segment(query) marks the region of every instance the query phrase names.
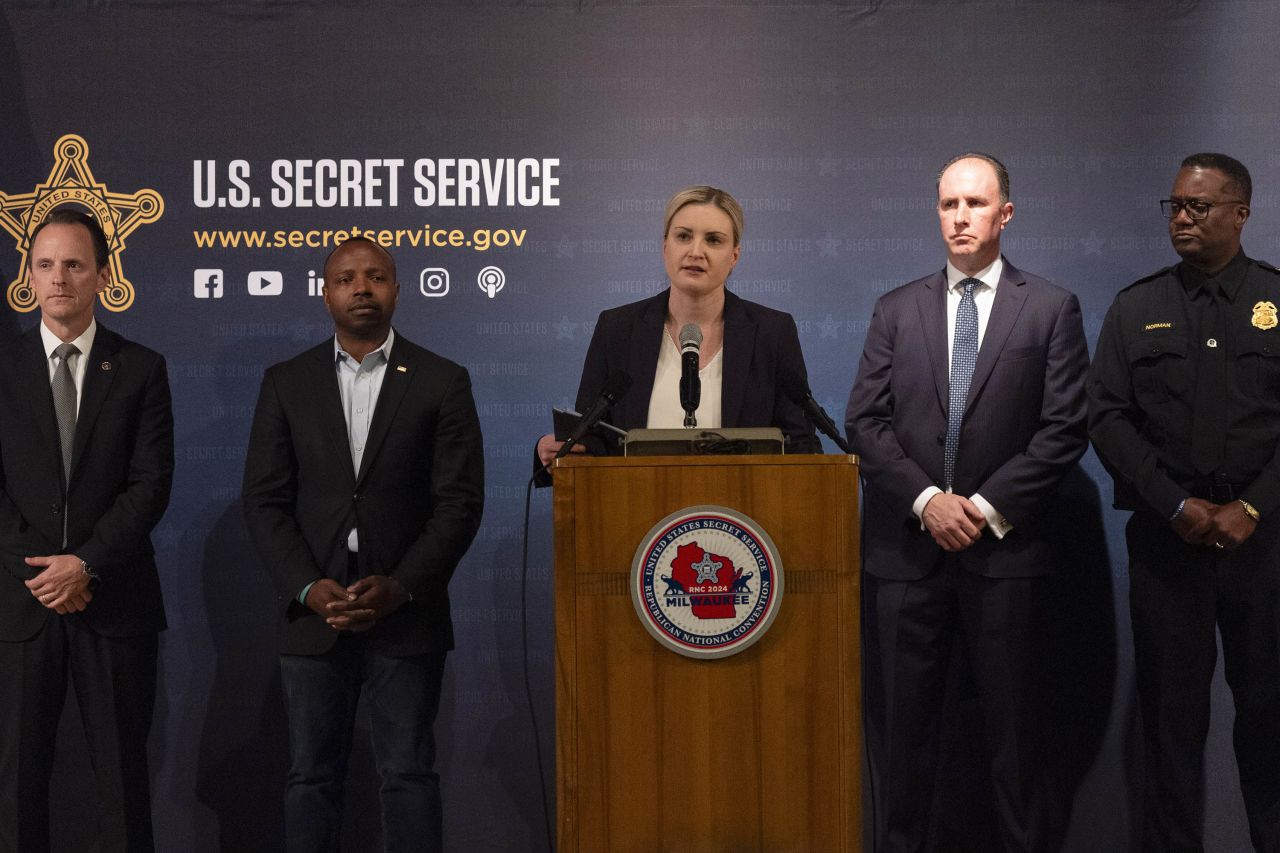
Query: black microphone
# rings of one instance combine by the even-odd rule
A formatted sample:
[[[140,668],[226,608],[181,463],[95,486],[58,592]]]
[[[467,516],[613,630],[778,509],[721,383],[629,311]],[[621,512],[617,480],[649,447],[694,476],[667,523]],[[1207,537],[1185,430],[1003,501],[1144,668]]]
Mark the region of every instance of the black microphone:
[[[803,409],[810,422],[821,432],[828,437],[846,454],[851,453],[849,446],[838,430],[834,422],[812,395],[806,380],[793,370],[785,368],[780,377],[780,384],[786,396]]]
[[[581,418],[570,435],[554,458],[558,459],[564,456],[600,421],[611,406],[626,393],[632,382],[630,375],[622,371],[617,371],[607,378],[598,398],[591,408]]]
[[[679,340],[681,352],[682,370],[679,390],[682,407],[685,413],[684,427],[696,427],[696,419],[694,414],[700,403],[700,394],[701,390],[699,372],[700,348],[703,339],[703,335],[698,325],[690,323],[683,326],[679,334]]]

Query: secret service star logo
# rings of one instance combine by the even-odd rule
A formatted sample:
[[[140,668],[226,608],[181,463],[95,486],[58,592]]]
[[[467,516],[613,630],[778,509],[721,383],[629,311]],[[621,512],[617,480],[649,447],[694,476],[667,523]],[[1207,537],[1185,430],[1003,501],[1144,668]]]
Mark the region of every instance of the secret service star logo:
[[[106,235],[110,252],[109,265],[111,281],[99,296],[104,307],[115,312],[125,311],[133,304],[136,292],[131,282],[124,276],[121,255],[125,248],[125,240],[138,226],[158,220],[164,212],[164,201],[154,189],[142,189],[132,193],[110,192],[104,184],[96,180],[88,164],[89,145],[78,134],[66,134],[54,144],[54,165],[46,180],[27,193],[11,194],[0,191],[0,226],[16,240],[20,258],[18,277],[7,286],[6,299],[12,310],[27,313],[35,308],[36,301],[29,277],[29,257],[32,233],[50,210],[66,205],[78,205],[86,209],[101,225]]]

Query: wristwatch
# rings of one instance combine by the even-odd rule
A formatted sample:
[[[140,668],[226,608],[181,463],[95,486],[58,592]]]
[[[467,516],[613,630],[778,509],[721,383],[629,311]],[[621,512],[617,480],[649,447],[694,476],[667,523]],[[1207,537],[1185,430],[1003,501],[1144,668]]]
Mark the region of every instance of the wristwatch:
[[[1239,499],[1239,502],[1246,514],[1256,522],[1261,522],[1261,515],[1257,509],[1248,502],[1243,499]]]

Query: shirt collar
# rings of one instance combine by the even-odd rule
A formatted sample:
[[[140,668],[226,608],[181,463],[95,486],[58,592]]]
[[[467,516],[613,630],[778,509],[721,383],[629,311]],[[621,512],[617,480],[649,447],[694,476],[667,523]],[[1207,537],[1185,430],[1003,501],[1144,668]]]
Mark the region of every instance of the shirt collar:
[[[1215,280],[1228,300],[1233,302],[1241,289],[1248,271],[1249,262],[1242,250],[1215,276],[1208,276],[1185,261],[1178,265],[1179,276],[1184,287],[1190,295],[1194,296],[1204,289],[1209,280]]]
[[[947,261],[946,268],[947,281],[949,290],[956,290],[962,281],[968,278],[976,278],[993,291],[997,288],[1003,269],[1003,261],[1000,255],[990,265],[972,277],[967,275],[954,266],[950,260]]]
[[[387,337],[381,345],[369,353],[368,357],[380,353],[385,361],[389,363],[390,360],[389,355],[394,344],[395,336],[394,329],[389,329]],[[334,355],[335,363],[339,363],[345,359],[351,359],[353,363],[357,364],[351,356],[343,350],[336,334],[334,340]]]
[[[92,318],[90,324],[80,336],[69,342],[76,346],[81,354],[86,355],[90,352],[96,335],[96,319]],[[52,358],[55,349],[63,343],[41,320],[39,326],[42,342],[47,359]]]

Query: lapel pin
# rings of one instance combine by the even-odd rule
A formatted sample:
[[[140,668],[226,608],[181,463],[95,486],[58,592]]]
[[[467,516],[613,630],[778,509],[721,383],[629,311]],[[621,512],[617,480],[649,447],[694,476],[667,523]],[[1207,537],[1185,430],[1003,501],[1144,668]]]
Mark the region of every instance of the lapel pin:
[[[403,373],[408,373],[408,368],[403,365],[398,365],[396,368],[397,371]]]
[[[110,362],[105,361],[100,364],[100,369],[104,371],[109,371],[113,368]]]

